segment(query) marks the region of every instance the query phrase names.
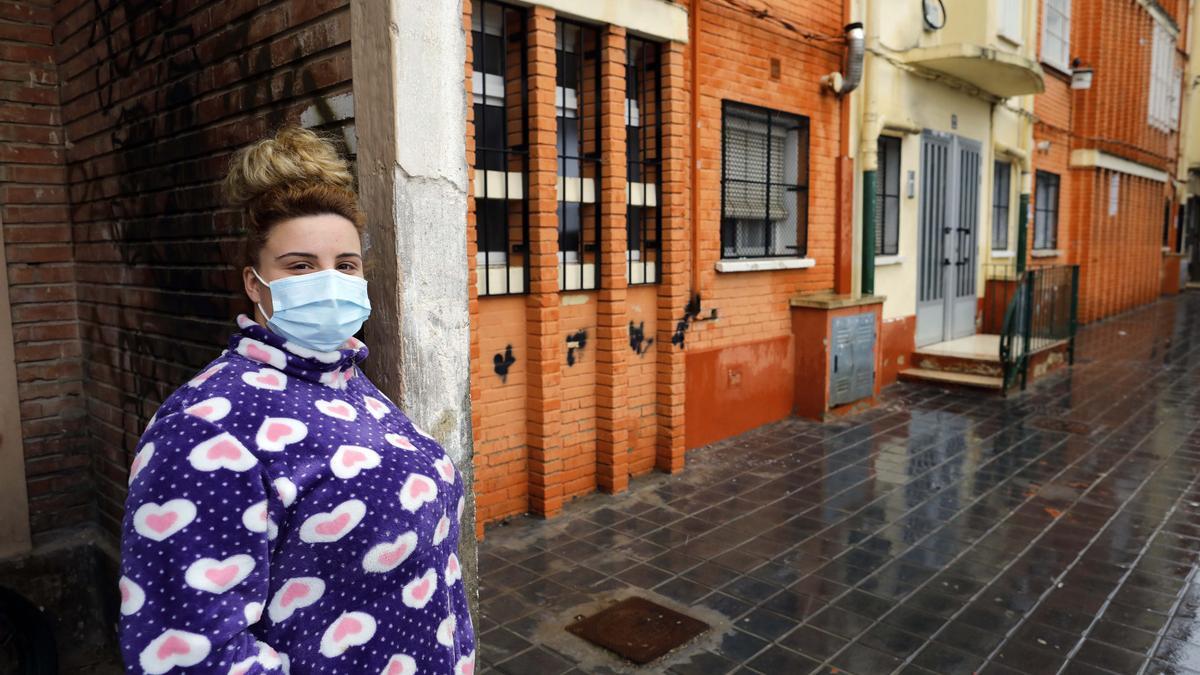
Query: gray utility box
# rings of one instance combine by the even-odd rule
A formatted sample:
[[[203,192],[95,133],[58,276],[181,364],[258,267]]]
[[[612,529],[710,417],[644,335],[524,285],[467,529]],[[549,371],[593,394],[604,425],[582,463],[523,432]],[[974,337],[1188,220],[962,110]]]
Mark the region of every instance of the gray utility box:
[[[875,377],[876,315],[872,312],[858,315],[835,317],[831,319],[830,406],[841,405],[869,397],[873,394]]]

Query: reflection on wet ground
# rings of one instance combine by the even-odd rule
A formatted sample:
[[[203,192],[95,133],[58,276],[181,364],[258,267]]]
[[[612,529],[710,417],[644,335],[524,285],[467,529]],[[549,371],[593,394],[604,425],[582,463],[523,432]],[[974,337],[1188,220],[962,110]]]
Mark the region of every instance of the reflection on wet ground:
[[[1076,367],[1010,399],[920,385],[897,385],[886,390],[882,406],[854,418],[826,424],[790,419],[691,453],[682,474],[638,478],[626,494],[579,499],[550,521],[524,517],[489,529],[481,546],[481,614],[476,623],[483,667],[508,673],[623,672],[625,666],[561,630],[577,610],[636,592],[724,623],[649,669],[677,673],[1100,673],[1200,673],[1200,485],[1200,294],[1193,293],[1081,330]]]

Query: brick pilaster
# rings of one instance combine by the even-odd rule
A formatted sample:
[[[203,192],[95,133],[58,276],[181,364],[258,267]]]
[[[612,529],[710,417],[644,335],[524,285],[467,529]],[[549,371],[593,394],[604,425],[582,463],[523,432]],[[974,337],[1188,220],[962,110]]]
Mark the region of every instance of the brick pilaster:
[[[687,302],[690,229],[692,222],[688,200],[689,192],[687,159],[689,126],[691,122],[685,66],[685,44],[670,43],[663,46],[662,68],[663,124],[663,153],[662,206],[664,210],[661,273],[658,297],[658,330],[656,335],[658,362],[657,397],[658,436],[655,467],[666,472],[680,471],[684,465],[685,439],[684,435],[685,361],[682,349],[672,343],[672,339]]]
[[[626,80],[626,32],[623,27],[607,26],[601,32],[601,178],[600,189],[601,211],[601,259],[599,300],[597,320],[597,366],[596,399],[597,431],[597,484],[606,492],[619,492],[628,488],[629,466],[629,409],[625,402],[629,385],[626,359],[628,354],[627,270],[626,141],[625,114]]]
[[[526,316],[528,335],[527,435],[530,509],[539,515],[552,516],[562,508],[564,486],[558,479],[563,463],[560,432],[560,402],[562,347],[559,330],[557,195],[556,188],[557,164],[555,104],[556,71],[555,40],[556,23],[553,10],[536,6],[530,9],[528,37],[529,162],[528,195],[530,217],[528,251],[530,286],[526,304]]]

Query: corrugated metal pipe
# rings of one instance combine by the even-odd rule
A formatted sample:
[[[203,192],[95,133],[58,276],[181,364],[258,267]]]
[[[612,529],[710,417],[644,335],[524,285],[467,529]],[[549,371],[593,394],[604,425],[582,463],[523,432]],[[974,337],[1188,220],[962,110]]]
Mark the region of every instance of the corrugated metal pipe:
[[[847,47],[847,55],[844,73],[834,72],[822,77],[821,82],[840,96],[854,91],[862,81],[865,48],[864,29],[862,22],[855,22],[846,25],[844,30]]]

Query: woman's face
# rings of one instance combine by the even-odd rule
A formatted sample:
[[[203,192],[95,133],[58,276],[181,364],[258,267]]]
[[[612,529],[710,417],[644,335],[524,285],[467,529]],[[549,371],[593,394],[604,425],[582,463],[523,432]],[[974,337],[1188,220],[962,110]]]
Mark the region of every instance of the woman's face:
[[[263,280],[270,282],[280,278],[334,269],[349,275],[363,277],[363,260],[359,233],[351,221],[339,215],[324,214],[290,219],[276,224],[270,231],[266,241],[258,256],[256,268]],[[249,299],[263,308],[269,317],[273,312],[270,290],[255,277],[251,267],[247,266],[243,271],[244,288]],[[264,325],[267,318],[256,308],[256,320]]]

